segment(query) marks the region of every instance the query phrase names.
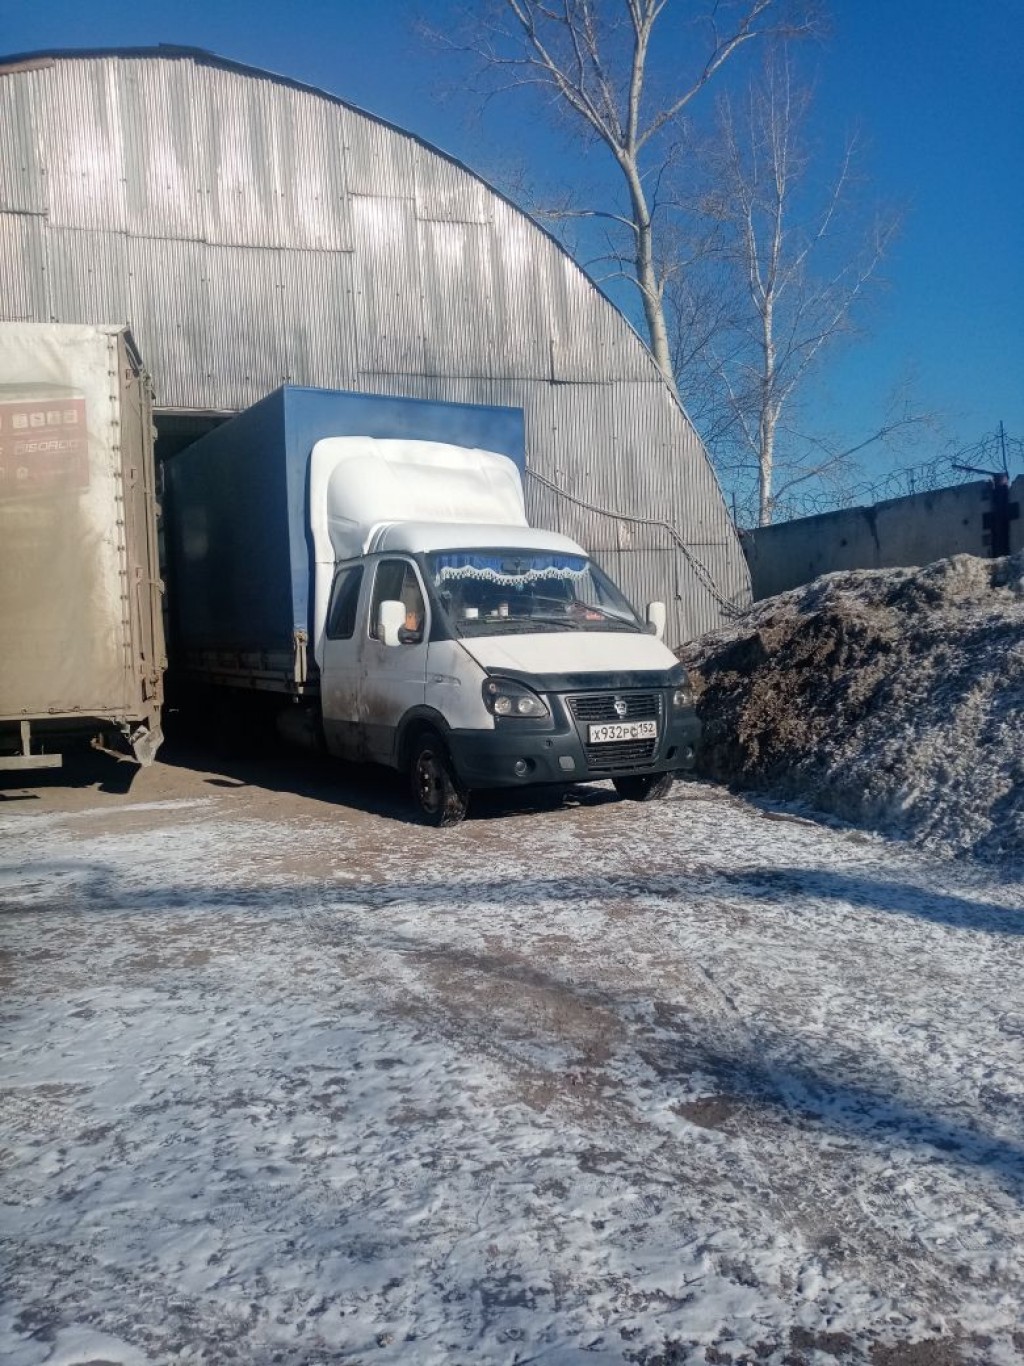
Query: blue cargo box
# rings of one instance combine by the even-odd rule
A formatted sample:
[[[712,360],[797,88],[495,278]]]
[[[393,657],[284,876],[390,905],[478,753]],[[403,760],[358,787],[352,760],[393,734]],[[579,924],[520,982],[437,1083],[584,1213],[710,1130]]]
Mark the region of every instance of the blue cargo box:
[[[172,663],[202,654],[269,655],[293,650],[297,631],[312,639],[312,548],[308,510],[309,461],[313,444],[326,437],[351,435],[428,440],[492,450],[509,456],[525,471],[525,430],[522,410],[284,386],[172,457],[164,464],[164,516],[171,637]]]

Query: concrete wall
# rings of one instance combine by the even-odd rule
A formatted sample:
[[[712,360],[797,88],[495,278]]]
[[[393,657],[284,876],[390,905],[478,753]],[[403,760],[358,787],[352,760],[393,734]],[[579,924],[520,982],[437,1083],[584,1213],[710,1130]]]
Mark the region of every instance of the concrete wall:
[[[992,553],[990,523],[993,489],[991,480],[983,480],[883,502],[870,507],[851,508],[743,532],[743,543],[751,573],[754,600],[760,600],[810,581],[822,574],[839,570],[923,565],[961,552],[985,557]],[[1024,477],[1018,477],[1009,488],[1009,552],[1024,549]]]

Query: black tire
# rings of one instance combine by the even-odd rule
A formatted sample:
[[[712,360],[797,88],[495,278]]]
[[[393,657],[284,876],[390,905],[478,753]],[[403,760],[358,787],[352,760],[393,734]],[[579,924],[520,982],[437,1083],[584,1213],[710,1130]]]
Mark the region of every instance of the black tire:
[[[462,821],[467,813],[469,795],[459,782],[443,741],[434,732],[426,732],[418,737],[413,747],[409,772],[412,797],[418,815],[424,823],[437,827],[453,826]]]
[[[641,802],[659,800],[667,796],[674,782],[674,774],[670,772],[654,774],[626,775],[613,779],[613,784],[617,792],[623,799]]]

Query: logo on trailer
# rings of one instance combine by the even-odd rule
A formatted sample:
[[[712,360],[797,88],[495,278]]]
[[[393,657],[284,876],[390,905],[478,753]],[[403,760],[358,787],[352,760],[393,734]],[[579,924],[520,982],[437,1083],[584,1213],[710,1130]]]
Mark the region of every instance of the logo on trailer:
[[[79,392],[62,387],[30,384],[25,386],[0,385],[0,500],[27,495],[79,492],[89,487],[89,449],[85,399]]]

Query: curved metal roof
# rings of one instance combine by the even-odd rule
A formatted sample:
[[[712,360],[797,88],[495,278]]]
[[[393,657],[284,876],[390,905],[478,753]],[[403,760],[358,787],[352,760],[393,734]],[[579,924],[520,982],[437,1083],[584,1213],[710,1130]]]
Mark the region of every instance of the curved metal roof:
[[[749,602],[749,575],[712,468],[698,437],[632,327],[550,235],[463,165],[417,137],[318,89],[191,48],[41,52],[0,59],[0,317],[44,321],[129,321],[156,382],[158,410],[236,411],[286,383],[521,407],[526,417],[530,519],[585,544],[636,601],[666,598],[675,639],[718,626],[730,607]]]

